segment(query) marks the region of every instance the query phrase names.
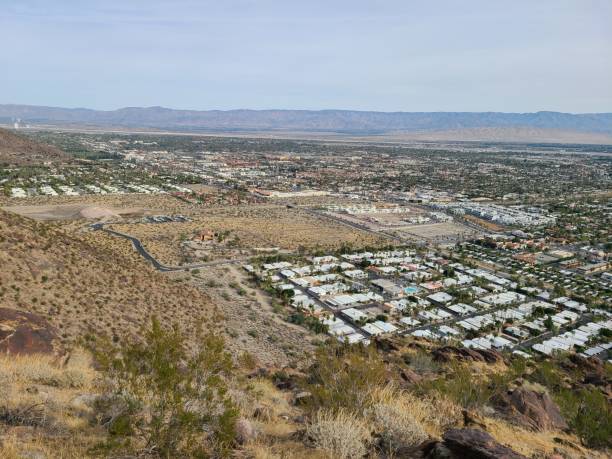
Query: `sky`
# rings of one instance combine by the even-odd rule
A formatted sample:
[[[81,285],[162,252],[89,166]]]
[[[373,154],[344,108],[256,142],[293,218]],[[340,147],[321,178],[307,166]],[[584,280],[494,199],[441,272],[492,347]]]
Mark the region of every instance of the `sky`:
[[[389,111],[483,111],[528,112],[546,110],[576,113],[612,112],[612,0],[215,0],[0,0],[0,103],[79,107],[109,110],[127,106],[161,106],[184,109],[343,109]]]

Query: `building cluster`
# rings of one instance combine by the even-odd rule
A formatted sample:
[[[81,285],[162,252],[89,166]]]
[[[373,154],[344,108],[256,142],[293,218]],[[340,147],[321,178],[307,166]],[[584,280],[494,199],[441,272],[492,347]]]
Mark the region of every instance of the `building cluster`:
[[[549,215],[543,214],[541,210],[536,208],[531,208],[527,209],[516,206],[503,206],[495,204],[466,201],[464,202],[438,203],[432,205],[436,208],[447,211],[453,214],[460,215],[469,214],[488,221],[508,226],[533,227],[551,224],[555,222],[555,217]]]
[[[597,330],[610,328],[612,315],[602,310],[595,313],[585,304],[567,297],[554,294],[551,289],[526,287],[516,282],[510,274],[462,263],[453,258],[433,253],[418,253],[413,250],[399,250],[349,253],[316,257],[299,261],[284,261],[245,266],[263,285],[267,285],[291,306],[301,313],[317,319],[340,341],[367,342],[374,336],[390,334],[410,335],[440,342],[450,342],[468,347],[505,350],[528,356],[535,353],[550,355],[556,351],[573,349],[583,353],[590,349],[600,349],[600,358],[607,353],[609,339]],[[588,336],[585,340],[568,340],[571,334]],[[593,332],[585,335],[587,329]]]
[[[19,187],[11,187],[10,196],[14,198],[23,198],[42,195],[51,196],[57,196],[61,195],[74,196],[93,194],[103,195],[108,194],[126,194],[131,193],[154,194],[164,194],[170,192],[192,193],[190,189],[185,187],[167,183],[158,186],[144,184],[126,183],[102,184],[86,184],[77,186],[61,185],[49,186],[51,185],[43,185],[39,187],[31,187],[26,189]]]

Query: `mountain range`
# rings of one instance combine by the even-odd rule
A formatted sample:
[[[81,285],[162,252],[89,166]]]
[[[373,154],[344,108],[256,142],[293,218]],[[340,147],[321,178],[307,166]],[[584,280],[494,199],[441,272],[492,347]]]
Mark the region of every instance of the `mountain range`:
[[[312,133],[358,136],[403,136],[407,138],[470,140],[510,140],[517,138],[571,141],[574,137],[579,140],[596,143],[612,143],[612,113],[575,114],[546,111],[530,113],[474,112],[386,112],[339,110],[249,110],[243,109],[222,111],[218,110],[178,110],[161,107],[131,107],[108,111],[104,111],[81,108],[65,108],[23,105],[0,105],[0,123],[11,123],[18,119],[30,125],[80,126],[133,129],[137,128],[191,132],[226,133],[272,132],[281,133]]]

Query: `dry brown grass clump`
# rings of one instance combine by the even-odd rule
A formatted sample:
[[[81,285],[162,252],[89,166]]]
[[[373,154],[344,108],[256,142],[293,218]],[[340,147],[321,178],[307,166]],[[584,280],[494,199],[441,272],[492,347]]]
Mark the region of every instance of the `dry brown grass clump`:
[[[412,445],[417,444],[428,436],[440,436],[444,430],[461,422],[462,418],[461,408],[457,405],[443,396],[433,395],[417,395],[413,392],[403,391],[391,385],[387,385],[372,391],[370,395],[372,402],[372,416],[374,423],[390,430],[389,434],[396,435],[406,427],[406,440],[413,440]],[[395,425],[385,423],[387,419]]]
[[[85,457],[87,449],[100,439],[103,433],[91,425],[93,407],[87,402],[96,392],[97,372],[92,368],[89,354],[77,348],[68,359],[61,360],[51,355],[42,354],[28,355],[0,355],[0,425],[2,426],[0,440],[0,458],[25,457],[36,453],[43,454],[47,457],[70,458]]]
[[[320,410],[315,415],[312,421],[307,428],[307,435],[315,447],[325,451],[331,458],[348,459],[363,457],[367,452],[371,437],[369,427],[367,423],[351,414],[343,410],[333,412],[326,410]]]

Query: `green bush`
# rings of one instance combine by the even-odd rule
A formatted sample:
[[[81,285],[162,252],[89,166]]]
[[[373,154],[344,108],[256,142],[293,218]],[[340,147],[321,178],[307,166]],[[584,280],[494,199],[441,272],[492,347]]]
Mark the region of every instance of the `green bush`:
[[[314,364],[311,366],[306,388],[312,394],[311,403],[313,409],[325,409],[336,411],[343,409],[353,412],[362,413],[369,403],[371,391],[385,383],[386,377],[386,371],[385,366],[375,349],[359,345],[337,344],[333,343],[325,347],[321,348],[316,351]]]
[[[424,384],[422,387],[426,392],[435,391],[448,397],[461,406],[467,409],[476,409],[481,407],[490,400],[493,394],[493,390],[489,387],[489,381],[485,379],[473,376],[469,368],[459,364],[453,364],[451,373],[445,378],[439,378]]]
[[[227,393],[226,377],[232,373],[232,361],[230,355],[224,351],[224,342],[219,336],[199,333],[199,344],[194,351],[189,351],[185,337],[177,326],[166,331],[154,317],[150,327],[143,332],[143,339],[118,346],[107,343],[97,349],[96,356],[111,387],[110,400],[114,400],[115,412],[108,424],[109,440],[104,447],[126,453],[148,454],[166,458],[175,457],[193,457],[226,456],[230,453],[234,440],[234,425],[239,413]]]
[[[612,447],[612,409],[610,404],[606,397],[597,389],[591,389],[583,388],[579,390],[563,389],[553,396],[567,422],[570,426],[581,438],[586,445],[590,447]]]

